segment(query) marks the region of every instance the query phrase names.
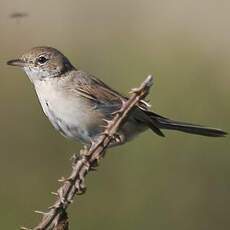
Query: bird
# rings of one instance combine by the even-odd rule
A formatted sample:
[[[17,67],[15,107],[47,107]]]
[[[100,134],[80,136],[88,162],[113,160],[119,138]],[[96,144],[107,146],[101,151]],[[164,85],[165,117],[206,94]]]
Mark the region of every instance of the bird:
[[[43,46],[33,48],[26,52],[17,59],[14,59],[7,62],[8,65],[15,66],[22,68],[26,73],[33,85],[43,110],[45,114],[55,129],[59,131],[63,136],[80,142],[89,147],[93,144],[105,129],[105,120],[109,120],[113,118],[113,114],[121,108],[123,102],[129,99],[122,95],[97,78],[93,75],[89,73],[74,67],[65,55],[56,49],[51,47]],[[186,122],[176,121],[151,111],[146,103],[140,102],[134,108],[118,132],[119,141],[114,140],[110,143],[110,147],[123,144],[132,139],[139,134],[149,129],[159,136],[164,137],[163,130],[174,130],[186,133],[194,134],[212,137],[223,137],[228,133],[220,129],[212,128]]]

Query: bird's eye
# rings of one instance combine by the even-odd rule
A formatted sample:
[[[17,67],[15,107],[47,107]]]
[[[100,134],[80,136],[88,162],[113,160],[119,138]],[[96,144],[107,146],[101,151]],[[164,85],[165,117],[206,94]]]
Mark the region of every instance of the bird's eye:
[[[43,64],[49,60],[45,57],[44,56],[40,56],[37,60],[37,61],[39,64]]]

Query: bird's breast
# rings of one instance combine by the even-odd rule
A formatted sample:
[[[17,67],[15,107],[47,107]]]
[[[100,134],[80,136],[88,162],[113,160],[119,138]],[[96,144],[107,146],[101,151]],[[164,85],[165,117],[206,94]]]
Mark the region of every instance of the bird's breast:
[[[80,141],[88,143],[101,129],[100,124],[102,121],[102,117],[99,112],[94,110],[84,98],[80,97],[73,91],[68,90],[57,82],[49,81],[41,81],[35,85],[36,92],[44,112],[49,119],[53,126],[61,133],[65,136],[69,138],[75,139],[79,139]]]

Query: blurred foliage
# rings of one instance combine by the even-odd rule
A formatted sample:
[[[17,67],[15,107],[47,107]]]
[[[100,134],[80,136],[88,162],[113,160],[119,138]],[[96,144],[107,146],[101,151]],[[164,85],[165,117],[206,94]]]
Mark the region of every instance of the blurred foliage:
[[[0,178],[1,182],[0,193],[1,201],[0,220],[2,229],[16,229],[21,225],[30,226],[36,223],[39,217],[31,211],[37,209],[45,209],[52,201],[50,193],[58,186],[56,179],[69,173],[70,162],[69,157],[80,149],[80,145],[64,139],[51,126],[43,114],[37,100],[32,86],[23,72],[5,65],[6,61],[16,57],[33,46],[48,45],[58,48],[78,67],[94,74],[123,93],[136,86],[151,72],[155,77],[155,84],[151,94],[151,102],[154,111],[179,120],[185,120],[230,130],[229,84],[230,80],[229,60],[230,56],[229,1],[206,0],[196,1],[188,0],[184,1],[134,0],[114,1],[98,0],[36,1],[22,0],[12,1],[0,0],[0,67],[1,75],[0,94],[1,116],[0,123],[1,131],[0,135],[1,145]],[[71,229],[127,229],[138,230],[144,228],[169,230],[226,230],[230,228],[229,210],[230,204],[230,166],[229,137],[217,139],[189,135],[173,132],[167,132],[167,138],[161,138],[148,131],[127,145],[111,149],[97,172],[89,175],[87,179],[88,191],[84,196],[78,197],[71,207],[70,214]],[[17,12],[27,13],[27,17],[16,19],[9,16]]]

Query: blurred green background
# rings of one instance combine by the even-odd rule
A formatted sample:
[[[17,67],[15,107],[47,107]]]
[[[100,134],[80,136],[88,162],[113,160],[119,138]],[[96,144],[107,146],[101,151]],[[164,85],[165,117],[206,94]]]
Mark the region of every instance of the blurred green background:
[[[103,0],[73,0],[59,1],[55,0],[37,1],[22,0],[12,1],[0,0],[0,74],[1,78],[0,91],[0,125],[1,129],[0,136],[1,152],[0,159],[0,196],[1,204],[0,215],[1,229],[17,229],[19,225],[34,226],[40,218],[31,210],[44,210],[52,203],[53,197],[49,194],[58,187],[57,179],[70,173],[70,156],[81,148],[80,144],[65,139],[52,128],[41,109],[32,86],[23,71],[5,65],[6,61],[16,57],[34,46],[47,45],[58,48],[78,67],[94,74],[122,93],[127,93],[132,87],[136,86],[150,73],[155,76],[155,83],[150,96],[153,110],[164,115],[180,120],[194,122],[221,128],[230,131],[230,109],[229,105],[230,91],[230,32],[229,28],[230,16],[230,2],[226,0],[217,1],[209,0],[177,0],[173,1],[147,0],[140,1],[134,0],[113,1]],[[90,174],[87,178],[88,191],[85,195],[77,198],[69,210],[71,229],[122,229],[199,230],[230,230],[230,146],[229,137],[214,139],[168,131],[166,138],[161,138],[148,131],[127,145],[109,150],[106,158],[102,161],[98,172]],[[16,12],[25,12],[29,16],[18,19],[9,16]]]

